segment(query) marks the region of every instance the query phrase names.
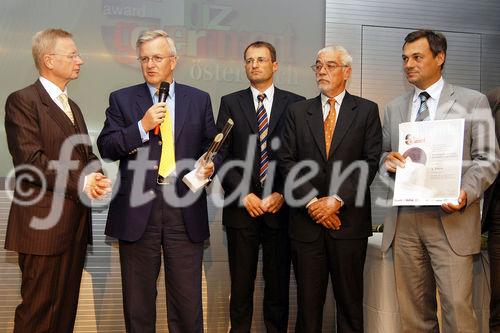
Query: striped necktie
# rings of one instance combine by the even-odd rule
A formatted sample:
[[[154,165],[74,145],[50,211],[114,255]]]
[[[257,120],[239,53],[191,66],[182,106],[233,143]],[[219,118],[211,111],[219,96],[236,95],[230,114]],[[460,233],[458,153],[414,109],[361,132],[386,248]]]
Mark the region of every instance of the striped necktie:
[[[74,117],[71,108],[69,104],[68,97],[65,93],[61,93],[58,97],[59,100],[63,106],[63,110],[64,112],[70,120],[73,125],[75,124]]]
[[[330,108],[329,112],[324,122],[324,132],[326,148],[326,154],[328,160],[331,144],[335,128],[336,122],[336,111],[335,106],[336,100],[333,98],[329,98],[328,101]]]
[[[260,159],[260,164],[259,179],[262,184],[265,180],[267,175],[267,171],[269,162],[268,145],[267,144],[269,123],[267,113],[265,108],[263,102],[266,97],[265,93],[257,96],[258,102],[257,114],[259,135]]]
[[[417,117],[416,117],[415,121],[424,121],[429,115],[429,111],[428,106],[426,102],[427,100],[430,96],[427,92],[424,91],[419,94],[419,96],[421,103],[417,113]]]

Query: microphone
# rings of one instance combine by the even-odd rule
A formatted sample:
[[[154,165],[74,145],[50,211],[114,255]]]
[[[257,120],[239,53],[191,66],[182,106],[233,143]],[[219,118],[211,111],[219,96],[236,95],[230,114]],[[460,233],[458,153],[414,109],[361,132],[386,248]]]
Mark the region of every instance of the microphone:
[[[161,102],[166,102],[166,100],[168,96],[169,90],[169,86],[170,86],[169,82],[163,81],[160,85],[158,94],[159,94],[158,102],[163,103]],[[154,132],[155,135],[159,135],[160,129],[160,125],[156,125]]]

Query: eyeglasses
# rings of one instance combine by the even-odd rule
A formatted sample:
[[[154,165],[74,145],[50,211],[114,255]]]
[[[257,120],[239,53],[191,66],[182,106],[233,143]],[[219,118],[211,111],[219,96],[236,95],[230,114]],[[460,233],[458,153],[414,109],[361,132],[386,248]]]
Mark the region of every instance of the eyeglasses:
[[[324,67],[329,71],[334,71],[336,68],[349,67],[348,65],[339,65],[331,63],[324,64],[320,63],[318,63],[311,66],[310,66],[313,71],[314,72],[316,73],[320,71]]]
[[[52,53],[49,55],[56,55],[63,56],[74,61],[75,60],[78,58],[82,59],[80,54],[79,53],[69,54],[62,54]]]
[[[250,65],[256,62],[257,64],[261,65],[269,61],[271,59],[263,57],[258,57],[257,59],[251,58],[245,59],[245,61],[246,65]]]
[[[166,57],[158,56],[159,55],[155,55],[151,57],[138,57],[137,60],[139,60],[141,64],[147,64],[151,60],[155,63],[160,63],[165,59],[173,57],[176,57],[172,55]]]

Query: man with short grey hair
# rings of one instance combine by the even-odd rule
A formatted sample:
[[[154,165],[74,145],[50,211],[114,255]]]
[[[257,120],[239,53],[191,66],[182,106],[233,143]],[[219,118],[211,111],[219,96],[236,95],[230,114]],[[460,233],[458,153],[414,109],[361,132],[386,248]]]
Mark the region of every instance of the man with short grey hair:
[[[115,161],[120,161],[119,174],[121,182],[116,195],[110,204],[105,234],[119,240],[119,246],[123,291],[123,305],[127,332],[155,333],[157,284],[163,251],[167,297],[167,317],[169,332],[203,332],[203,322],[201,288],[203,245],[209,234],[206,195],[204,190],[188,204],[173,204],[172,197],[190,197],[190,190],[181,180],[186,173],[195,168],[195,161],[205,152],[216,133],[210,98],[206,92],[179,83],[174,80],[174,73],[177,63],[175,44],[165,31],[156,30],[143,32],[137,40],[138,59],[145,82],[118,90],[110,94],[104,127],[99,136],[97,144],[102,157]],[[210,162],[197,167],[200,177],[206,178],[214,172],[214,164]],[[134,169],[132,165],[140,161],[151,163],[151,169],[147,165]],[[161,101],[157,92],[160,88],[168,95],[165,102]],[[145,202],[137,198],[145,195],[150,197]],[[189,165],[178,163],[185,160]]]
[[[279,168],[285,178],[298,172],[298,180],[293,189],[284,188],[285,198],[291,208],[289,218],[289,235],[291,239],[291,254],[297,285],[298,310],[295,332],[321,332],[324,306],[329,276],[332,280],[337,312],[337,332],[363,332],[363,273],[368,237],[372,235],[369,186],[376,173],[381,150],[382,136],[378,108],[374,102],[349,94],[346,90],[346,85],[351,73],[352,58],[343,46],[329,46],[318,52],[315,64],[311,66],[316,76],[316,82],[321,94],[315,98],[293,104],[287,111],[282,138],[282,148],[279,153]],[[311,168],[316,169],[314,174],[306,179]],[[304,168],[296,169],[299,164],[304,164]],[[301,200],[304,204],[293,203]],[[310,166],[305,166],[304,162],[308,162]]]
[[[61,29],[47,29],[34,34],[32,49],[33,57],[40,76],[35,83],[10,95],[7,99],[5,107],[5,126],[8,145],[16,171],[16,186],[8,220],[5,248],[17,252],[22,281],[21,286],[22,303],[16,308],[14,323],[14,333],[35,332],[65,333],[73,331],[78,302],[81,278],[86,254],[87,242],[91,242],[91,209],[80,200],[83,191],[89,199],[100,199],[109,191],[109,180],[99,171],[100,165],[96,156],[92,153],[91,144],[82,112],[76,103],[68,97],[68,85],[70,81],[77,79],[83,62],[71,34]],[[70,161],[64,161],[65,149],[70,142]],[[76,168],[64,168],[69,162],[75,163]],[[75,144],[77,136],[83,139],[81,146]],[[94,173],[84,170],[88,166]],[[62,209],[58,211],[58,205],[62,205]]]

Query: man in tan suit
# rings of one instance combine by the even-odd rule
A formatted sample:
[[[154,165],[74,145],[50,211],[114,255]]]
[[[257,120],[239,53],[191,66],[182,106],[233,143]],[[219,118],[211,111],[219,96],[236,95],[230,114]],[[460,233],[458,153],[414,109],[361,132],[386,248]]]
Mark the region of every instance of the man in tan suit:
[[[496,177],[499,168],[498,161],[499,155],[494,130],[494,125],[487,99],[479,92],[449,84],[441,76],[446,57],[447,44],[444,35],[428,30],[418,30],[407,35],[403,47],[403,67],[408,80],[414,87],[411,91],[391,101],[385,110],[383,129],[383,154],[381,158],[381,173],[393,176],[397,166],[404,167],[405,159],[398,151],[399,134],[398,125],[403,122],[423,121],[449,119],[465,119],[461,187],[458,204],[446,203],[441,206],[391,207],[385,219],[382,250],[386,252],[392,243],[393,248],[397,291],[402,327],[401,332],[439,332],[436,311],[436,286],[439,291],[443,321],[443,332],[477,332],[477,324],[472,305],[472,276],[473,254],[480,252],[480,197]]]
[[[80,284],[86,251],[87,242],[91,240],[90,208],[82,202],[86,199],[98,199],[107,194],[110,187],[109,180],[99,172],[100,165],[92,150],[83,116],[78,106],[67,98],[67,84],[78,77],[82,60],[70,33],[59,29],[47,29],[34,35],[32,49],[34,61],[41,77],[33,84],[13,93],[7,98],[5,109],[5,123],[8,145],[16,171],[16,183],[8,223],[5,248],[17,252],[22,276],[21,293],[22,301],[15,311],[14,332],[25,333],[47,332],[60,333],[72,332],[76,314]]]

